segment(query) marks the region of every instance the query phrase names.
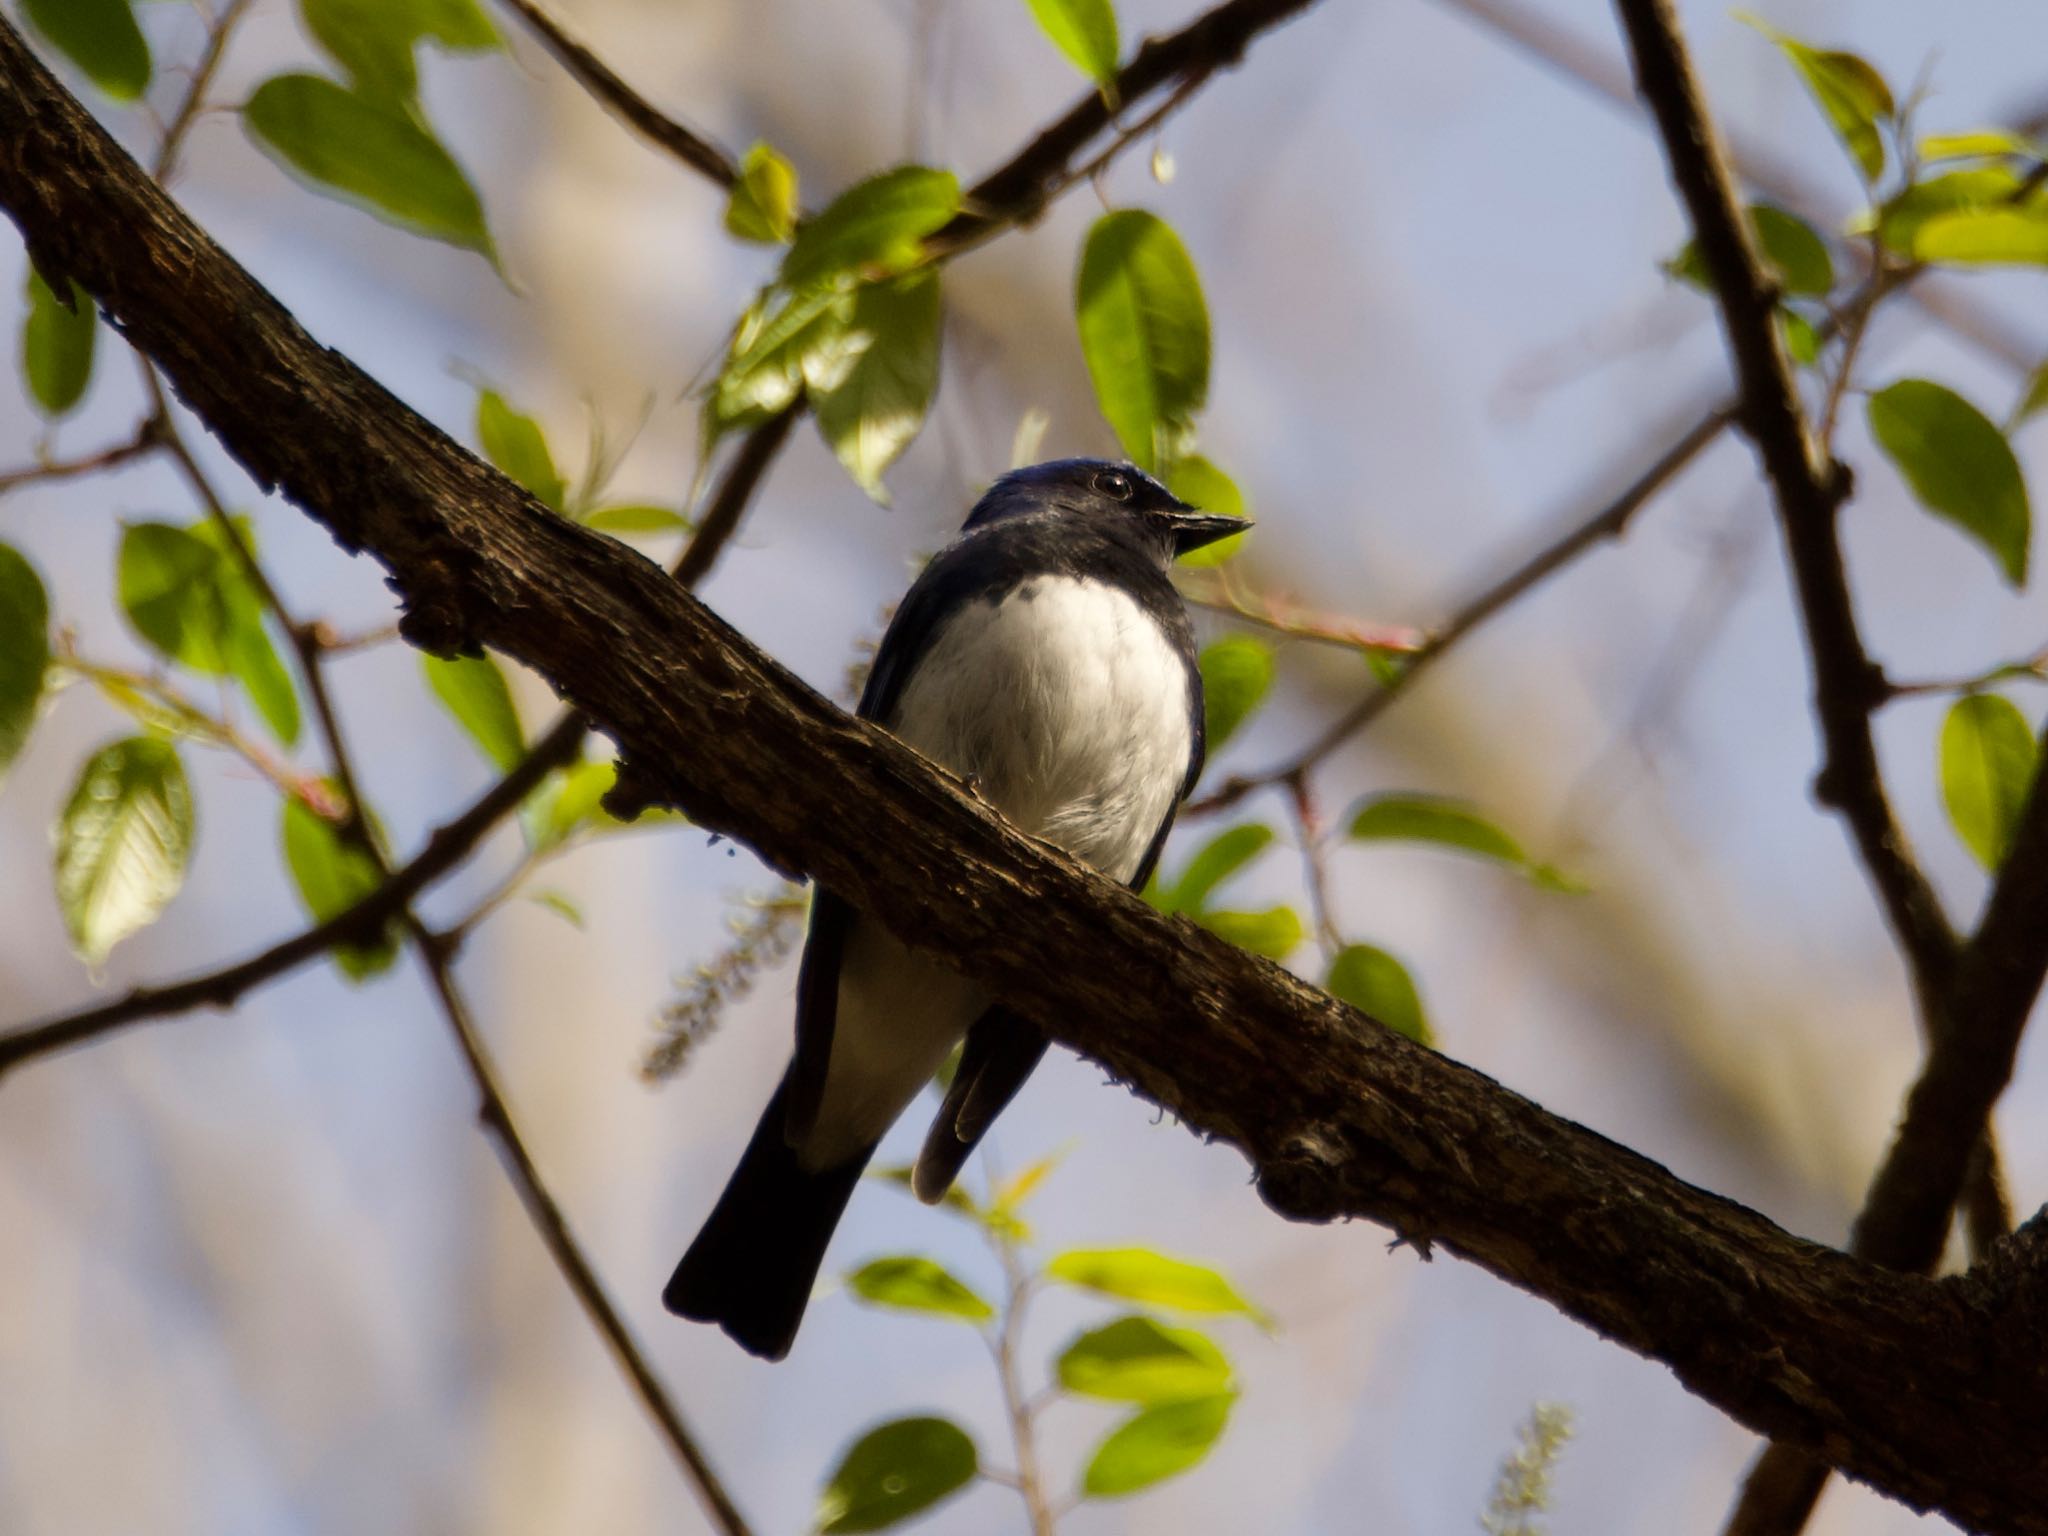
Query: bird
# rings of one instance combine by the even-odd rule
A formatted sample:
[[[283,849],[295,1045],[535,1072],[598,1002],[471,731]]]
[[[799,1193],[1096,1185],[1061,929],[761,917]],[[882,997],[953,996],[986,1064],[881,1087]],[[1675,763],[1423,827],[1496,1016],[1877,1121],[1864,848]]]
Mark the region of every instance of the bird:
[[[1009,821],[1135,889],[1143,887],[1204,761],[1202,686],[1189,615],[1168,575],[1173,559],[1251,526],[1248,519],[1197,510],[1130,463],[1064,458],[1001,475],[910,588],[886,628],[856,711],[958,778]],[[795,1052],[729,1182],[662,1292],[671,1313],[717,1325],[750,1354],[779,1361],[790,1351],[833,1232],[879,1141],[960,1044],[959,1062],[911,1173],[915,1195],[935,1204],[1048,1048],[1045,1034],[954,970],[914,950],[828,889],[815,892],[796,984]]]

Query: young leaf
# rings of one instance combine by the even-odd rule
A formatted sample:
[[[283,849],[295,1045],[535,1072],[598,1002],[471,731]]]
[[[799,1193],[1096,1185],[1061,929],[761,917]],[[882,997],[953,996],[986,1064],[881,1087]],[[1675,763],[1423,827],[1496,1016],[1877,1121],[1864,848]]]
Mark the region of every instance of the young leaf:
[[[1178,456],[1169,467],[1165,484],[1174,495],[1203,511],[1241,517],[1247,516],[1247,502],[1237,484],[1211,460],[1196,452]],[[1248,535],[1239,532],[1180,558],[1179,565],[1196,567],[1210,567],[1224,565],[1240,551]]]
[[[543,432],[535,419],[515,410],[495,390],[483,390],[478,397],[476,431],[486,459],[555,512],[563,511],[567,485],[556,467]]]
[[[1213,889],[1247,864],[1269,845],[1275,836],[1269,827],[1256,823],[1245,823],[1230,828],[1214,837],[1187,860],[1177,881],[1168,887],[1157,881],[1147,897],[1164,913],[1199,913]]]
[[[344,841],[337,826],[314,813],[295,797],[284,801],[281,826],[281,842],[285,861],[301,900],[312,919],[321,923],[354,905],[376,889],[381,881],[375,863],[359,848]],[[350,981],[361,982],[389,968],[397,956],[396,931],[389,927],[371,943],[337,945],[331,952],[338,968]]]
[[[119,102],[135,101],[146,91],[152,73],[149,48],[133,14],[132,0],[24,0],[23,10],[34,27],[88,76],[100,90]]]
[[[1969,265],[2048,265],[2048,207],[2035,204],[2024,207],[1990,207],[1945,214],[1928,219],[1914,234],[1912,248],[1915,258],[1924,262]]]
[[[1822,348],[1821,336],[1810,320],[1794,310],[1780,306],[1776,315],[1781,340],[1791,360],[1797,365],[1811,367],[1818,361]]]
[[[153,921],[182,885],[194,834],[193,803],[178,754],[172,744],[152,737],[132,737],[104,747],[87,762],[58,822],[55,840],[56,892],[74,949],[90,965],[98,966],[117,942]]]
[[[504,772],[517,765],[525,753],[525,740],[506,678],[494,660],[487,656],[446,658],[422,656],[423,671],[433,692],[495,767]]]
[[[1027,1165],[992,1194],[992,1205],[997,1209],[1013,1212],[1022,1206],[1036,1191],[1039,1186],[1064,1159],[1068,1149],[1062,1148]]]
[[[1209,752],[1217,751],[1262,704],[1274,680],[1275,662],[1271,646],[1248,635],[1232,635],[1212,643],[1199,654],[1198,663],[1204,691],[1205,736]]]
[[[0,543],[0,782],[4,782],[6,771],[24,747],[35,720],[43,692],[49,659],[48,604],[45,589],[33,567],[14,548]]]
[[[1106,1250],[1071,1250],[1055,1257],[1045,1268],[1048,1279],[1145,1305],[1192,1313],[1235,1313],[1262,1320],[1263,1314],[1214,1269],[1135,1248]]]
[[[583,760],[566,769],[550,775],[522,807],[522,820],[529,843],[536,852],[556,847],[585,826],[611,821],[600,802],[616,780],[616,764],[610,759]]]
[[[2026,581],[2031,509],[2019,464],[1999,428],[1962,397],[1944,387],[1925,380],[1903,380],[1875,393],[1868,401],[1868,422],[1874,438],[1906,479],[1922,506],[1972,535],[1994,556],[2012,586],[2021,587]]]
[[[689,531],[692,524],[678,512],[661,506],[642,504],[623,504],[599,508],[583,518],[584,526],[619,537],[656,536]]]
[[[1919,157],[1923,164],[1956,159],[2032,156],[2038,153],[2026,139],[2006,129],[1992,128],[1947,135],[1930,135],[1921,139],[1918,148]]]
[[[360,92],[401,102],[413,100],[417,90],[416,48],[428,39],[458,53],[485,51],[500,47],[500,35],[474,0],[315,0],[299,0],[299,11],[307,33],[347,72]]]
[[[1299,914],[1290,907],[1278,906],[1258,911],[1204,910],[1195,919],[1201,926],[1239,947],[1276,961],[1283,960],[1297,948],[1307,933]]]
[[[580,931],[586,928],[586,920],[582,907],[563,891],[553,888],[544,888],[526,893],[525,899],[554,913]]]
[[[840,289],[822,286],[790,295],[776,312],[741,328],[730,357],[707,396],[705,408],[706,437],[711,440],[787,407],[802,388],[807,367],[816,370],[816,359],[830,355],[852,319],[853,297]]]
[[[978,1456],[972,1439],[951,1421],[929,1416],[899,1419],[871,1429],[848,1449],[830,1476],[817,1512],[817,1529],[824,1534],[885,1530],[931,1507],[971,1481],[978,1472]]]
[[[995,1317],[994,1307],[934,1260],[918,1256],[898,1256],[874,1260],[845,1276],[847,1285],[854,1295],[874,1305],[960,1319],[979,1325]]]
[[[949,222],[960,209],[960,188],[956,175],[912,164],[889,170],[856,184],[799,227],[778,275],[783,286],[796,291],[850,273],[872,278],[903,271],[918,260],[923,239]]]
[[[798,215],[798,176],[790,162],[765,142],[756,142],[742,159],[740,180],[733,187],[724,217],[725,229],[740,239],[766,244],[786,244],[793,238]]]
[[[1091,229],[1082,252],[1076,279],[1076,312],[1082,348],[1101,410],[1133,462],[1154,473],[1177,457],[1206,398],[1210,365],[1210,325],[1196,269],[1177,235],[1164,221],[1142,210],[1120,210],[1103,215]]]
[[[1825,297],[1835,284],[1832,262],[1826,241],[1803,219],[1769,204],[1759,203],[1749,206],[1748,219],[1761,254],[1786,294]],[[1689,242],[1667,267],[1673,277],[1705,291],[1711,289],[1711,280],[1696,242]]]
[[[312,75],[288,73],[261,83],[243,109],[244,125],[256,144],[275,161],[313,186],[402,227],[483,254],[495,264],[496,255],[475,188],[441,143],[404,108]]]
[[[1195,1330],[1167,1327],[1141,1315],[1131,1315],[1080,1335],[1060,1354],[1056,1366],[1058,1382],[1066,1391],[1107,1400],[1149,1404],[1215,1395],[1229,1388],[1232,1372],[1228,1360],[1209,1338]]]
[[[1117,19],[1111,0],[1029,0],[1030,7],[1043,30],[1067,58],[1085,75],[1107,90],[1113,87],[1117,75],[1120,50]]]
[[[854,296],[850,320],[837,342],[842,362],[830,382],[814,383],[811,401],[821,434],[857,484],[879,503],[888,504],[881,477],[918,432],[938,383],[941,334],[940,288],[936,272],[918,272],[896,281],[862,286]]]
[[[1332,962],[1325,984],[1329,992],[1398,1033],[1429,1047],[1436,1045],[1416,989],[1405,967],[1390,953],[1369,944],[1351,944],[1342,949]]]
[[[1979,693],[1959,699],[1948,712],[1940,735],[1940,776],[1943,799],[1952,825],[1973,856],[1993,874],[2003,863],[2039,766],[2037,739],[2019,710],[2002,696]]]
[[[1814,48],[1775,30],[1755,16],[1743,15],[1743,19],[1773,41],[1793,64],[1855,161],[1866,183],[1873,183],[1882,175],[1886,155],[1877,124],[1895,114],[1894,98],[1881,74],[1868,62],[1851,53]]]
[[[1911,184],[1886,201],[1879,212],[1876,227],[1883,244],[1898,255],[1913,255],[1920,230],[1932,221],[1945,215],[1992,208],[2010,203],[2022,190],[2019,176],[2008,166],[1985,166],[1943,173]]]
[[[28,307],[21,336],[22,370],[38,412],[53,420],[70,412],[80,402],[91,377],[97,329],[96,311],[91,298],[75,281],[70,284],[72,307],[68,310],[38,271],[31,266],[27,286]]]
[[[1130,1495],[1191,1469],[1206,1456],[1224,1431],[1236,1393],[1223,1393],[1144,1408],[1107,1437],[1094,1453],[1083,1474],[1083,1492],[1091,1498],[1112,1498]]]
[[[940,1203],[941,1207],[969,1217],[978,1221],[982,1219],[982,1211],[972,1196],[957,1181],[946,1192]],[[913,1190],[914,1167],[910,1164],[898,1164],[871,1170],[868,1176],[897,1185],[907,1193]]]

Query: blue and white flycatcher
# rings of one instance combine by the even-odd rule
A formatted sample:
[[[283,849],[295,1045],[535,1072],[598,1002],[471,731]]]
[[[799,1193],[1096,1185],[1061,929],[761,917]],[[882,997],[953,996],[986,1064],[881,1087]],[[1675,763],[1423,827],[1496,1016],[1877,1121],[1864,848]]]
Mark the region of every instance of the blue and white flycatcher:
[[[967,782],[1009,821],[1134,888],[1145,882],[1203,761],[1203,697],[1189,616],[1167,573],[1174,558],[1249,526],[1245,520],[1198,512],[1131,465],[1064,459],[1002,476],[910,589],[885,633],[857,711]],[[1046,1036],[943,963],[914,950],[829,891],[816,893],[798,979],[794,1056],[724,1192],[663,1292],[671,1312],[717,1324],[751,1353],[778,1360],[789,1351],[833,1231],[877,1143],[965,1036],[959,1065],[913,1169],[916,1195],[935,1203],[1047,1049]]]

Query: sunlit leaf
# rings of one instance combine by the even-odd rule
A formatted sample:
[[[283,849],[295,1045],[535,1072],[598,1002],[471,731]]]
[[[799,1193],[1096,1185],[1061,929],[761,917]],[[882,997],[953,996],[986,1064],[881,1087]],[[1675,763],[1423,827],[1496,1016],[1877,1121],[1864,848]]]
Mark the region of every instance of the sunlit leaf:
[[[2048,265],[2048,208],[2036,203],[2025,207],[1991,207],[1930,217],[1914,234],[1912,248],[1915,258],[1924,262],[1966,265]]]
[[[300,17],[312,39],[348,72],[356,86],[366,94],[408,100],[417,90],[416,48],[427,40],[457,52],[485,51],[501,45],[498,32],[474,0],[299,0]]]
[[[940,1203],[941,1207],[979,1220],[982,1214],[981,1209],[969,1192],[957,1182],[948,1188]],[[914,1166],[908,1163],[873,1169],[868,1176],[897,1185],[907,1193],[914,1192]]]
[[[2039,766],[2039,746],[2021,711],[2006,699],[1989,693],[1960,698],[1949,710],[1941,732],[1939,757],[1942,796],[1952,824],[1969,851],[1987,870],[1995,873],[2003,864]]]
[[[567,484],[557,468],[543,432],[535,419],[512,408],[498,392],[484,389],[478,397],[476,430],[485,458],[547,506],[558,512],[563,509]]]
[[[1344,947],[1333,960],[1325,984],[1330,993],[1395,1031],[1425,1045],[1436,1044],[1412,979],[1400,961],[1386,951],[1368,944],[1354,944]]]
[[[1757,203],[1747,209],[1750,226],[1762,256],[1784,292],[1795,295],[1824,296],[1834,288],[1833,263],[1826,241],[1804,220],[1773,205]],[[1689,242],[1667,267],[1672,276],[1702,290],[1711,290],[1712,283],[1697,242]]]
[[[194,832],[193,803],[179,756],[171,743],[151,737],[134,737],[110,744],[89,759],[58,821],[55,842],[56,890],[72,946],[87,963],[97,966],[119,941],[153,921],[182,886]]]
[[[323,922],[349,909],[377,889],[381,879],[374,861],[360,847],[345,841],[338,826],[316,814],[295,797],[284,801],[280,834],[284,858],[301,901],[314,922]],[[359,982],[388,969],[397,956],[395,927],[389,927],[373,942],[337,945],[331,952],[338,969],[350,980]]]
[[[621,504],[603,507],[591,512],[583,519],[585,526],[619,537],[657,536],[690,531],[691,523],[679,513],[669,508],[648,504]]]
[[[1895,114],[1894,98],[1881,74],[1868,62],[1849,52],[1818,49],[1785,35],[1752,15],[1741,18],[1769,37],[1791,61],[1851,155],[1866,182],[1875,182],[1883,172],[1886,157],[1878,125]]]
[[[788,289],[799,290],[850,273],[872,278],[901,272],[918,260],[923,239],[948,223],[960,209],[959,179],[949,172],[908,164],[886,171],[853,186],[801,225],[783,261],[778,280]]]
[[[74,308],[67,309],[38,271],[30,267],[27,284],[28,305],[21,335],[21,365],[31,398],[39,412],[52,420],[68,414],[81,401],[91,376],[98,322],[92,299],[78,283],[69,284]]]
[[[1868,403],[1868,422],[1874,438],[1899,470],[1923,506],[1971,535],[1993,555],[2011,584],[2019,588],[2026,581],[2031,517],[2027,491],[2017,459],[1997,426],[1963,398],[1943,386],[1924,380],[1903,380],[1873,394]]]
[[[616,780],[616,765],[612,759],[588,759],[550,774],[521,807],[522,822],[530,845],[537,852],[557,847],[577,832],[590,827],[620,825],[603,810],[601,802]]]
[[[835,368],[831,377],[817,378],[815,368],[806,370],[814,413],[822,435],[853,479],[875,500],[887,504],[881,477],[917,434],[938,383],[941,334],[940,288],[936,272],[920,272],[895,281],[864,286],[856,292],[849,321],[837,339]]]
[[[1120,51],[1117,17],[1111,0],[1029,0],[1030,7],[1044,32],[1082,73],[1106,88],[1113,86],[1117,74]]]
[[[1263,702],[1274,680],[1275,662],[1271,646],[1249,635],[1230,635],[1204,648],[1198,659],[1204,698],[1205,736],[1208,750],[1214,752],[1224,745]]]
[[[1005,1182],[1002,1187],[993,1193],[992,1202],[998,1208],[1013,1211],[1021,1207],[1065,1158],[1066,1150],[1062,1149],[1034,1161]]]
[[[82,70],[98,88],[117,101],[134,101],[144,93],[151,79],[151,54],[133,12],[131,0],[23,0],[23,11],[38,32]]]
[[[9,545],[0,544],[0,782],[4,782],[7,770],[24,747],[36,719],[44,689],[50,655],[47,596],[40,578],[25,558]]]
[[[994,1307],[933,1259],[917,1256],[895,1256],[873,1260],[845,1276],[848,1289],[860,1299],[879,1306],[965,1320],[977,1325],[995,1317]]]
[[[1248,516],[1247,502],[1237,484],[1211,460],[1197,452],[1177,456],[1167,470],[1166,483],[1169,490],[1180,499],[1204,511],[1238,517]],[[1249,534],[1239,532],[1180,557],[1179,564],[1191,567],[1221,566],[1239,554]]]
[[[1082,348],[1101,410],[1133,462],[1155,473],[1181,453],[1195,416],[1206,400],[1210,366],[1210,324],[1196,269],[1180,239],[1164,221],[1143,210],[1127,209],[1104,214],[1092,228],[1083,247],[1076,280],[1076,311]]]
[[[724,432],[753,423],[792,404],[804,383],[806,365],[830,354],[852,319],[853,295],[836,288],[821,286],[790,295],[780,307],[738,333],[734,349],[706,399],[706,438],[714,442]]]
[[[1953,134],[1926,136],[1919,141],[1918,152],[1922,163],[1933,163],[1952,159],[1985,158],[2034,155],[2038,151],[2025,138],[2008,130],[1993,128]]]
[[[318,190],[340,197],[396,225],[496,258],[480,201],[470,181],[440,142],[405,108],[309,74],[287,74],[262,82],[243,108],[244,123],[259,148]]]
[[[1199,1314],[1241,1314],[1260,1320],[1264,1315],[1240,1294],[1223,1275],[1211,1268],[1137,1248],[1068,1251],[1054,1257],[1046,1267],[1045,1274],[1055,1281],[1148,1306]]]
[[[887,1529],[927,1509],[970,1482],[978,1472],[978,1456],[972,1439],[954,1423],[937,1417],[912,1417],[886,1423],[867,1432],[849,1448],[833,1471],[821,1498],[815,1524],[821,1533],[869,1532]]]
[[[1205,910],[1195,917],[1201,925],[1234,945],[1273,960],[1283,960],[1298,947],[1306,935],[1306,929],[1299,914],[1291,907],[1278,906],[1258,911]]]
[[[1236,1394],[1225,1391],[1211,1396],[1161,1404],[1143,1409],[1103,1440],[1083,1473],[1083,1491],[1092,1499],[1128,1496],[1193,1468],[1208,1454],[1225,1429]]]
[[[1146,894],[1156,907],[1167,913],[1194,913],[1202,908],[1213,890],[1258,855],[1272,842],[1274,835],[1268,826],[1245,822],[1215,835],[1187,860],[1177,880],[1169,885],[1159,882]]]
[[[758,243],[783,244],[792,240],[798,215],[798,176],[790,162],[765,142],[756,142],[745,155],[740,167],[740,179],[733,187],[724,217],[725,228],[736,237]]]
[[[1060,1355],[1055,1368],[1061,1388],[1077,1394],[1115,1401],[1149,1404],[1216,1395],[1229,1387],[1232,1373],[1228,1360],[1214,1343],[1198,1331],[1164,1326],[1145,1316],[1131,1315],[1078,1336]]]
[[[1913,183],[1886,201],[1878,213],[1877,230],[1886,247],[1900,255],[1913,255],[1921,229],[1941,216],[2008,205],[2021,190],[2020,177],[2008,166],[1987,166],[1948,172]]]
[[[525,754],[525,738],[504,673],[490,656],[443,658],[422,656],[422,667],[432,691],[496,768],[503,772],[515,767]]]

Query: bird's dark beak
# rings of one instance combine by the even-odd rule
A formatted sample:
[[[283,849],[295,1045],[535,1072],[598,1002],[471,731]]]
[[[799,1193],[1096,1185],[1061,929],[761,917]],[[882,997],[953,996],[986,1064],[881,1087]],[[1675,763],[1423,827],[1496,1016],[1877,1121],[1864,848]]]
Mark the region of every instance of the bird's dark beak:
[[[1189,510],[1165,514],[1163,519],[1172,535],[1175,557],[1191,553],[1224,538],[1245,531],[1254,525],[1251,519]]]

